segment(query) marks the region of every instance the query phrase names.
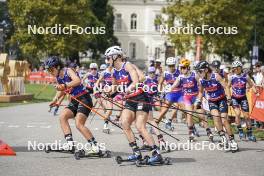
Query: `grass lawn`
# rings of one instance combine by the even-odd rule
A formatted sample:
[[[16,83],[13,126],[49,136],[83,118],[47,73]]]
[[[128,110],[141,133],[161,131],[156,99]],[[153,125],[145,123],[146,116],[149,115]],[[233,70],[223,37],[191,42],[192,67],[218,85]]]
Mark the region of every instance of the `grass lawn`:
[[[264,130],[262,129],[253,128],[253,134],[256,136],[257,140],[264,140]],[[214,126],[213,120],[212,119],[208,119],[208,123],[209,127],[213,128]],[[236,127],[232,125],[231,127],[233,132],[233,133],[238,134],[238,131]],[[194,120],[197,124],[198,120],[196,117],[195,118],[194,116]],[[246,129],[242,129],[244,130],[244,133],[246,133]]]
[[[3,107],[13,106],[17,105],[33,103],[46,102],[51,101],[55,95],[56,91],[52,85],[47,85],[49,86],[37,84],[25,84],[26,92],[26,93],[30,93],[34,94],[34,98],[32,100],[28,101],[19,102],[5,103],[0,103],[0,108]]]

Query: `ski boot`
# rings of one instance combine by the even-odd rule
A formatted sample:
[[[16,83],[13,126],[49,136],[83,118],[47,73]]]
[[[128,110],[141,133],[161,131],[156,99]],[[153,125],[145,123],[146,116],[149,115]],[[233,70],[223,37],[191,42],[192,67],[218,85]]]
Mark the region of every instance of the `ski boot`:
[[[208,128],[206,129],[207,135],[208,137],[210,142],[214,142],[213,139],[214,135],[212,133],[210,128]]]
[[[151,157],[147,156],[145,156],[143,160],[137,160],[136,162],[136,166],[139,167],[143,166],[144,165],[158,166],[159,165],[168,165],[170,164],[170,160],[167,158],[163,159],[161,155],[157,153],[154,154],[153,153]]]
[[[193,129],[193,131],[195,136],[200,137],[199,133],[196,128],[194,124]]]
[[[251,141],[256,142],[256,138],[252,133],[252,128],[248,129],[246,130],[248,130],[247,133],[248,140]]]
[[[150,135],[151,134],[155,134],[154,129],[153,131],[153,127],[150,127],[149,130]]]
[[[165,128],[171,131],[174,131],[174,126],[173,128],[172,123],[173,122],[170,121],[166,122],[165,127]]]
[[[195,142],[195,134],[193,133],[192,132],[189,136],[189,141],[190,143]]]
[[[231,139],[229,145],[231,152],[234,153],[238,151],[239,151],[239,149],[238,145],[234,139]]]
[[[104,124],[103,131],[104,133],[109,134],[110,134],[110,130],[108,126],[108,122],[105,122]]]
[[[138,151],[139,152],[134,152],[133,154],[128,156],[127,159],[123,159],[121,156],[117,156],[115,159],[115,160],[117,163],[118,164],[122,164],[124,162],[135,162],[139,160],[142,160],[142,156],[140,152]]]
[[[55,106],[55,108],[53,114],[55,117],[57,115],[59,108],[59,106]]]
[[[228,141],[226,135],[225,137],[225,132],[224,131],[220,131],[219,134],[221,139],[220,144],[220,146],[224,148],[224,149],[228,148]]]

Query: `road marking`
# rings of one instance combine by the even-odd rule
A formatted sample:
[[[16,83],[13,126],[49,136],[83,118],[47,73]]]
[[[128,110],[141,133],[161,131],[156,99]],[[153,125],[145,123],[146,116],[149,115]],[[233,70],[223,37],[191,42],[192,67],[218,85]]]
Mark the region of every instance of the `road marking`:
[[[40,128],[51,128],[50,124],[49,126],[40,126]]]
[[[1,120],[0,124],[4,124],[6,122],[2,122]]]
[[[7,127],[12,128],[18,128],[20,126],[18,125],[10,125]]]
[[[27,128],[32,128],[36,126],[33,125],[27,125]]]
[[[46,122],[31,122],[27,124],[34,125],[32,124],[39,125],[37,124],[41,125],[42,124],[43,125],[48,123]]]

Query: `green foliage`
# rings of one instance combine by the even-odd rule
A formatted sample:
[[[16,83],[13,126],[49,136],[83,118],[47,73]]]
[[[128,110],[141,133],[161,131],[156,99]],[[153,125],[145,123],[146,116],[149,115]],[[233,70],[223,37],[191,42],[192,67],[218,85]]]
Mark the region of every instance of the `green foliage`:
[[[113,43],[117,43],[117,39],[113,35],[113,21],[114,19],[112,6],[108,5],[108,0],[62,0],[51,1],[49,0],[8,0],[8,9],[15,27],[15,32],[11,39],[11,43],[19,45],[19,46],[24,57],[34,60],[52,54],[57,54],[64,57],[68,57],[73,60],[78,58],[78,53],[88,50],[92,50],[94,54],[94,57],[98,56],[105,51],[106,48]],[[87,34],[79,35],[81,34],[73,33],[72,35],[62,34],[54,35],[56,34],[36,34],[28,33],[28,25],[40,27],[52,27],[57,24],[63,27],[68,27],[71,25],[76,25],[84,28],[87,27],[106,27],[106,34],[101,35]]]
[[[193,26],[210,25],[208,26],[217,27],[221,26],[226,27],[238,27],[238,34],[234,35],[205,34],[199,36],[202,38],[204,55],[207,53],[213,52],[222,55],[228,54],[232,56],[237,56],[241,57],[248,54],[248,47],[247,45],[250,38],[251,32],[254,25],[254,21],[255,17],[252,13],[252,3],[250,3],[245,0],[202,0],[184,1],[178,0],[172,5],[164,9],[164,13],[168,15],[169,19],[163,22],[170,26],[174,26],[175,19],[176,20],[182,19],[182,25],[185,26],[188,24],[193,24]],[[197,35],[195,34],[190,35],[190,34],[185,35],[183,34],[170,34],[169,38],[171,41],[179,51],[181,54],[188,50],[193,48],[195,45],[193,44]]]

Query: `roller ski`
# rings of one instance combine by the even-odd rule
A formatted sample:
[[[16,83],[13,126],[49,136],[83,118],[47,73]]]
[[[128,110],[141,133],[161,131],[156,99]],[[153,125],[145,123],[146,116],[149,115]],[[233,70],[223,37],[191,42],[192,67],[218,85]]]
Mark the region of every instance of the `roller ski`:
[[[249,141],[256,142],[256,138],[253,134],[252,132],[252,128],[250,129],[248,129],[247,133],[247,137]]]
[[[189,134],[189,142],[192,143],[196,141],[195,134],[193,132],[190,136]]]
[[[110,130],[108,126],[108,122],[107,121],[104,123],[103,132],[103,133],[110,134]]]
[[[170,121],[166,122],[165,127],[165,128],[171,131],[174,131],[174,126],[173,128],[172,123],[173,122]]]
[[[54,150],[50,145],[48,145],[45,147],[45,151],[46,153],[55,152],[64,153],[73,154],[75,153],[75,149],[74,144],[73,142],[68,142],[66,145],[62,146],[56,146]]]
[[[231,140],[230,140],[229,144],[230,150],[233,154],[234,153],[238,151],[239,151],[239,149],[238,145],[234,139],[233,139]]]
[[[214,136],[211,131],[209,127],[207,130],[206,128],[207,135],[209,139],[209,141],[213,143],[214,142],[213,138]]]
[[[145,156],[143,160],[137,160],[136,162],[136,166],[138,167],[150,165],[151,166],[169,165],[170,163],[170,162],[169,158],[164,158],[164,160],[160,154],[155,154],[150,157],[148,156]]]
[[[118,163],[116,164],[121,164],[125,162],[130,162],[134,163],[139,160],[142,160],[142,156],[140,152],[135,152],[131,155],[130,155],[125,159],[120,156],[116,156],[115,161]]]
[[[219,133],[221,139],[220,144],[221,147],[225,149],[229,147],[228,144],[227,137],[226,137],[224,132],[223,131]]]
[[[80,160],[82,158],[111,158],[111,152],[107,150],[105,151],[100,150],[98,146],[92,145],[91,149],[87,151],[83,150],[80,150],[74,153],[74,156],[76,160]]]
[[[196,128],[194,124],[193,129],[194,134],[196,137],[200,137],[199,133]]]

